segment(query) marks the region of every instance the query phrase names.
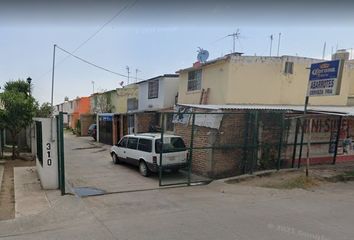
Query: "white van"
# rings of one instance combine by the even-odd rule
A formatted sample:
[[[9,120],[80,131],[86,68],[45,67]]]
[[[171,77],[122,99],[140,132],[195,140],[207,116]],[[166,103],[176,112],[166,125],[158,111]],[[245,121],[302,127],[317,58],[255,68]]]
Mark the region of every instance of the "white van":
[[[112,160],[116,164],[122,162],[126,162],[138,166],[141,174],[146,177],[152,172],[158,172],[160,166],[161,138],[161,133],[142,133],[144,134],[128,135],[124,136],[116,145],[112,146],[111,151]],[[169,169],[173,171],[177,171],[186,166],[187,162],[188,154],[184,141],[180,136],[166,134],[163,137],[163,146],[162,169]]]

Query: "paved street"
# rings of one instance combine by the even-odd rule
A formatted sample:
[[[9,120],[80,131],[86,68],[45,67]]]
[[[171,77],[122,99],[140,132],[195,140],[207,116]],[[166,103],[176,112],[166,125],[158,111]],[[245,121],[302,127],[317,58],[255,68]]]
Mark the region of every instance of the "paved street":
[[[136,190],[158,188],[158,183],[157,176],[153,176],[149,178],[142,177],[137,168],[125,164],[121,165],[114,165],[109,154],[110,145],[96,144],[91,137],[77,137],[69,133],[70,134],[65,134],[65,156],[67,181],[74,187],[94,187],[109,192],[116,192]]]
[[[0,239],[127,239],[131,240],[140,239],[164,240],[169,239],[198,239],[202,240],[213,239],[248,240],[255,239],[286,240],[352,240],[354,235],[353,223],[354,219],[354,182],[344,183],[330,183],[322,185],[314,190],[279,190],[248,186],[237,184],[227,184],[221,181],[215,181],[210,185],[120,193],[84,198],[68,195],[62,197],[57,194],[47,193],[51,207],[38,213],[0,222]],[[126,183],[132,186],[139,186],[135,182],[141,184],[152,184],[156,187],[153,179],[142,178],[136,170],[122,166],[112,166],[109,157],[103,152],[98,152],[99,148],[83,150],[73,150],[67,151],[67,172],[69,179],[74,185],[103,187],[119,179],[115,174],[126,176]],[[82,145],[82,141],[87,141],[87,147],[92,146],[89,139],[69,137],[65,146],[75,149]],[[78,153],[88,150],[93,157],[81,160]],[[75,165],[80,174],[88,173],[84,179],[74,177]],[[80,167],[80,161],[90,161],[95,165],[90,167],[86,166]],[[119,182],[109,190],[116,190],[119,186],[124,187],[123,183]],[[96,157],[99,161],[93,161]]]

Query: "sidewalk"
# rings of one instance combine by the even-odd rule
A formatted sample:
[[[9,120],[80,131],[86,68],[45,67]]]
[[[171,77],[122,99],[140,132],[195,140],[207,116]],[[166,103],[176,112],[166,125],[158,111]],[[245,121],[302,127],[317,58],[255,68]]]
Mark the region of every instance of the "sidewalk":
[[[57,239],[114,239],[110,233],[96,219],[82,201],[75,196],[69,195],[61,196],[59,190],[42,190],[35,167],[14,167],[14,174],[15,202],[15,219],[6,220],[0,221],[0,239],[4,238],[8,239],[53,239],[53,237]]]
[[[14,167],[14,179],[15,201],[15,218],[19,217],[37,214],[48,209],[51,205],[51,204],[46,194],[58,194],[53,192],[59,192],[57,191],[46,191],[42,190],[39,179],[37,174],[36,167]]]

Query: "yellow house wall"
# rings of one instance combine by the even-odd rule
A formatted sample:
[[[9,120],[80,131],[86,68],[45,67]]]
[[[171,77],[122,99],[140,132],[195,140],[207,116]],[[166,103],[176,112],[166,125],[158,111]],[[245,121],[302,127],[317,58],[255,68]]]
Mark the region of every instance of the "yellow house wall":
[[[202,69],[202,76],[201,89],[205,89],[210,88],[210,91],[208,97],[208,104],[224,104],[226,100],[225,98],[227,86],[225,84],[229,75],[229,65],[224,62],[219,62],[219,63],[207,66]],[[178,103],[199,104],[202,90],[191,91],[187,91],[188,81],[188,73],[189,72],[185,71],[180,73],[179,82],[179,90]]]
[[[203,66],[202,79],[202,88],[206,89],[210,88],[208,104],[275,104],[302,105],[306,94],[309,76],[309,68],[312,63],[322,61],[314,59],[287,56],[279,57],[275,57],[233,56],[227,60],[221,61],[216,64],[212,64]],[[341,87],[341,91],[339,96],[322,97],[310,97],[310,105],[346,105],[350,94],[354,95],[354,67],[347,63],[344,68]],[[187,92],[187,84],[188,72],[183,70],[180,74],[179,95],[178,103],[183,103],[198,104],[200,100],[201,91]],[[294,62],[293,74],[284,74],[285,61]]]
[[[115,112],[118,113],[127,113],[127,102],[128,98],[138,98],[138,89],[137,85],[133,84],[135,85],[129,85],[123,88],[121,88],[117,89],[117,96],[115,102]]]

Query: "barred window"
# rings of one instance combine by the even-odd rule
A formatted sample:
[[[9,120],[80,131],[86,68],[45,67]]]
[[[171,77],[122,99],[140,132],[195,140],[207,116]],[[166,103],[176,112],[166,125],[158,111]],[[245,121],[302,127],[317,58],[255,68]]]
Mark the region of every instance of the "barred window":
[[[202,74],[202,70],[195,70],[197,71],[192,71],[188,72],[188,91],[193,91],[202,89],[201,88],[201,82]]]
[[[285,62],[285,66],[284,73],[289,74],[293,74],[293,62]]]
[[[159,80],[152,80],[154,81],[149,81],[148,84],[148,99],[158,98],[159,84]]]

